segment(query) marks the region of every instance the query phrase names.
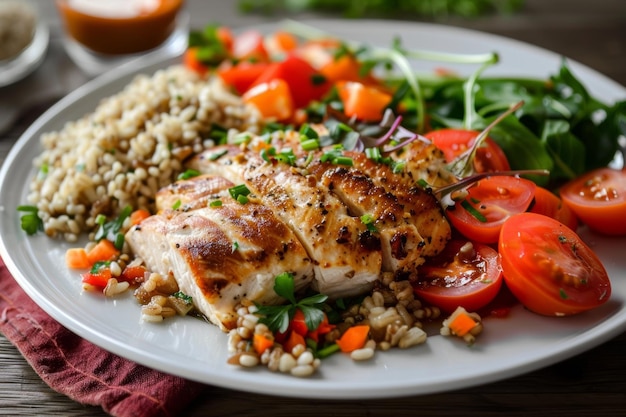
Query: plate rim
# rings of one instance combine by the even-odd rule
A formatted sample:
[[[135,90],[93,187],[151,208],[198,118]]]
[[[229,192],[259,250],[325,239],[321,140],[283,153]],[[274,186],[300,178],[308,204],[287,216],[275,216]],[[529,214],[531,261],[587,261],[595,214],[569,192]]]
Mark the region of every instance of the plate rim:
[[[363,388],[360,384],[340,392],[321,389],[308,393],[307,398],[332,398],[355,399],[369,397],[386,398],[404,395],[427,394],[478,385],[516,376],[560,361],[594,347],[614,337],[626,329],[626,312],[622,310],[622,321],[618,323],[608,320],[603,321],[601,325],[584,334],[591,333],[596,334],[594,338],[565,351],[557,352],[525,366],[513,366],[514,369],[503,369],[498,372],[492,372],[467,379],[450,382],[433,383],[430,387],[422,388],[417,392],[410,387],[391,387],[396,390],[392,393],[387,390],[369,390],[365,393],[358,391]],[[169,62],[174,62],[176,58],[163,61],[159,56],[148,62],[135,62],[120,67],[118,71],[104,74],[90,81],[64,97],[39,117],[21,136],[10,151],[5,160],[0,171],[0,191],[4,186],[9,168],[18,155],[37,140],[34,134],[49,123],[52,118],[86,94],[92,93],[124,78],[131,77],[149,68],[165,65]],[[42,294],[40,294],[28,277],[24,276],[20,267],[10,255],[10,251],[5,242],[6,237],[4,231],[0,231],[0,254],[9,270],[26,293],[47,313],[66,327],[88,340],[110,351],[116,351],[120,342],[96,337],[97,343],[90,331],[69,318]],[[430,23],[400,22],[407,26],[435,27],[460,34],[470,33],[474,36],[485,37],[489,39],[497,38],[502,42],[526,48],[532,51],[553,56],[553,52],[521,41],[474,30]],[[234,374],[217,384],[229,388],[276,395],[275,388],[260,384],[254,384],[243,387],[237,385],[242,381],[237,376],[237,370],[230,370]],[[141,356],[139,351],[132,350],[123,356],[138,363],[166,372],[168,371]],[[598,76],[606,83],[614,83],[626,97],[626,89],[611,79],[588,67],[573,60],[567,60],[579,69],[585,69]],[[331,19],[315,19],[303,21],[312,25],[324,22],[332,26],[332,22],[340,22],[345,25],[346,21]],[[205,383],[216,383],[196,374],[182,376]],[[397,26],[399,22],[384,20],[369,20],[372,24],[381,25],[393,24]],[[276,27],[276,23],[250,26],[261,30]],[[294,391],[279,392],[280,395],[299,397]],[[297,387],[301,381],[293,381],[292,376],[288,382]]]

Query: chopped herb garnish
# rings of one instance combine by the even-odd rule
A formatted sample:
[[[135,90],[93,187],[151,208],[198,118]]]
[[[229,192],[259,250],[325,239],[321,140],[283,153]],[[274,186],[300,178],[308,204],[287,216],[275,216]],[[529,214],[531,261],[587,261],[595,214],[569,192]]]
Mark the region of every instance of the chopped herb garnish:
[[[212,207],[221,207],[222,205],[222,201],[220,200],[215,200],[211,202],[210,202],[209,206]]]
[[[247,197],[251,192],[247,187],[245,184],[241,184],[234,187],[228,189],[229,193],[233,199],[237,200],[240,204],[245,204],[249,201]]]
[[[316,139],[308,139],[308,140],[301,142],[301,146],[304,151],[310,151],[314,150],[319,149],[320,145],[318,140]]]
[[[271,157],[274,157],[276,154],[276,149],[273,147],[269,147],[271,148],[261,150],[260,155],[264,161],[265,160],[266,162],[270,162]]]
[[[473,206],[466,200],[461,201],[461,206],[480,222],[485,223],[487,222],[487,220],[483,214],[481,213]]]
[[[231,250],[233,253],[237,251],[239,248],[239,243],[236,241],[235,241],[232,243]]]
[[[176,200],[174,204],[172,206],[172,210],[176,210],[180,207],[182,203],[180,199],[179,199],[177,200]]]
[[[562,289],[559,289],[559,294],[561,299],[565,300],[569,298],[568,294],[566,293],[564,289],[560,288]]]
[[[285,148],[287,149],[283,149],[278,153],[274,156],[277,161],[288,164],[289,165],[294,166],[297,158],[296,157],[292,149],[290,148]]]
[[[376,220],[373,215],[369,214],[365,214],[360,217],[361,222],[366,226],[369,231],[373,232],[377,232],[377,230],[374,224]]]
[[[221,150],[223,151],[215,152],[213,153],[208,156],[208,158],[210,161],[214,161],[218,159],[224,155],[229,151],[227,150]]]
[[[283,333],[287,331],[290,321],[293,317],[297,309],[300,309],[304,315],[306,325],[309,330],[313,330],[317,329],[324,318],[325,314],[321,308],[323,303],[327,300],[327,296],[322,294],[318,294],[307,297],[297,301],[295,297],[295,289],[294,278],[291,273],[286,272],[275,276],[274,290],[276,294],[287,300],[290,304],[277,306],[266,306],[257,304],[258,310],[256,314],[261,316],[260,322],[266,324],[270,330]]]
[[[121,246],[117,245],[120,242],[118,235],[123,235],[121,232],[122,226],[127,217],[132,213],[132,206],[126,206],[120,213],[116,219],[110,221],[106,221],[106,217],[100,214],[96,218],[96,222],[99,226],[94,237],[95,241],[99,241],[103,239],[107,239],[116,244],[115,244],[116,249],[121,250],[123,245],[123,240],[121,240]]]
[[[188,304],[192,304],[192,297],[180,291],[173,293],[172,296],[181,300]]]
[[[381,161],[382,157],[381,153],[379,148],[375,147],[371,148],[366,148],[365,150],[365,154],[367,158],[373,160],[374,162],[378,162]]]
[[[431,188],[427,181],[425,179],[421,178],[416,181],[417,185],[424,189],[426,189]]]
[[[43,231],[44,227],[42,219],[38,215],[38,210],[36,206],[24,205],[17,206],[17,210],[24,213],[20,216],[21,229],[25,231],[29,235],[34,235],[39,231]]]
[[[237,145],[250,143],[249,142],[253,139],[251,134],[247,132],[243,132],[238,134],[233,137],[232,142],[232,143]]]
[[[311,127],[308,123],[304,123],[301,127],[299,131],[301,137],[301,141],[302,141],[304,137],[304,140],[309,139],[316,139],[320,138],[316,130]]]
[[[187,170],[179,174],[177,178],[179,180],[184,180],[192,178],[200,175],[201,173],[198,171],[194,169],[187,169]]]

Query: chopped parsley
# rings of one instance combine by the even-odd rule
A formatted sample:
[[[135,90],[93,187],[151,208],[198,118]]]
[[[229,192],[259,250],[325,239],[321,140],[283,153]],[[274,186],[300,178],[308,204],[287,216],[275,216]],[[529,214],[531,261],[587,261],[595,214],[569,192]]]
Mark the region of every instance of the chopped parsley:
[[[307,297],[297,301],[295,297],[295,289],[294,278],[291,273],[285,272],[275,277],[274,290],[276,294],[286,299],[290,303],[285,305],[273,306],[257,305],[258,311],[255,313],[260,316],[260,322],[267,325],[270,330],[283,333],[287,331],[290,321],[293,317],[297,309],[301,310],[304,315],[306,325],[309,330],[313,330],[319,327],[320,323],[324,320],[325,315],[321,305],[327,300],[327,296],[322,294],[318,294]]]

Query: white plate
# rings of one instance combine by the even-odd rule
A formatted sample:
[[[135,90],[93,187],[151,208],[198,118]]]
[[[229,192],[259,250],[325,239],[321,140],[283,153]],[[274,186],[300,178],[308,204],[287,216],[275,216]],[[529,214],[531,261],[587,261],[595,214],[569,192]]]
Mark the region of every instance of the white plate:
[[[29,162],[40,152],[38,137],[42,132],[58,129],[67,121],[81,117],[88,109],[93,109],[101,98],[117,93],[131,78],[137,69],[127,68],[99,78],[70,94],[47,112],[28,129],[12,150],[0,173],[0,248],[0,252],[8,267],[24,290],[48,313],[72,331],[102,347],[141,364],[204,383],[267,394],[324,398],[370,398],[429,393],[455,389],[502,379],[540,368],[572,356],[606,341],[626,330],[626,259],[623,255],[626,239],[601,237],[583,232],[585,239],[601,257],[613,281],[613,297],[603,307],[575,317],[558,319],[541,317],[516,307],[508,319],[487,319],[485,332],[471,348],[458,341],[438,336],[431,336],[425,345],[407,350],[377,353],[374,360],[364,363],[356,363],[341,355],[335,355],[324,362],[318,375],[307,380],[269,372],[263,369],[243,370],[227,365],[226,336],[213,327],[193,318],[176,318],[160,324],[141,323],[138,304],[129,296],[111,300],[82,291],[79,277],[67,271],[62,260],[67,245],[42,236],[28,237],[20,229],[16,206],[25,202],[29,180],[35,173]],[[486,75],[500,74],[545,77],[559,69],[560,57],[532,46],[490,35],[435,25],[406,23],[317,21],[310,23],[343,37],[388,46],[395,35],[401,35],[406,47],[461,52],[499,51],[502,61]],[[626,98],[624,88],[582,65],[571,63],[572,68],[594,95],[609,101]],[[141,72],[152,72],[166,63],[150,63]],[[441,65],[432,62],[423,68],[430,69]]]

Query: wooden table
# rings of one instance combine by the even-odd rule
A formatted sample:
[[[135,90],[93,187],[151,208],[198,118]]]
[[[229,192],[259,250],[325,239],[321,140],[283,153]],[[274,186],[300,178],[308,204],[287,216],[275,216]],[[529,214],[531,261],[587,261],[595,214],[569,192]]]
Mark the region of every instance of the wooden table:
[[[410,415],[443,416],[545,416],[626,416],[626,332],[607,343],[563,362],[532,373],[495,383],[446,393],[382,400],[337,401],[306,400],[266,396],[211,387],[186,411],[188,416],[263,416],[267,415],[282,416],[294,415],[307,416],[387,416]],[[544,47],[583,63],[626,85],[626,0],[526,0],[526,9],[514,16],[487,17],[471,21],[452,19],[442,23],[477,29],[514,38]],[[100,408],[82,406],[53,391],[42,382],[12,345],[0,334],[0,415],[89,416],[105,415]],[[188,0],[194,28],[218,20],[227,25],[238,27],[273,20],[266,16],[239,16],[231,2],[218,1]],[[25,129],[57,97],[46,97],[41,104],[33,100],[14,127],[0,136],[0,163],[4,160],[9,149]],[[71,64],[59,49],[59,25],[50,0],[38,0],[44,18],[50,22],[53,42],[47,60],[67,70],[72,70]],[[87,79],[78,74],[72,79],[75,84]],[[34,75],[19,84],[26,87]]]

